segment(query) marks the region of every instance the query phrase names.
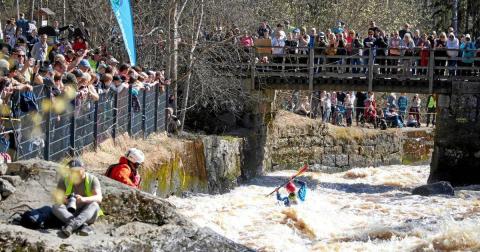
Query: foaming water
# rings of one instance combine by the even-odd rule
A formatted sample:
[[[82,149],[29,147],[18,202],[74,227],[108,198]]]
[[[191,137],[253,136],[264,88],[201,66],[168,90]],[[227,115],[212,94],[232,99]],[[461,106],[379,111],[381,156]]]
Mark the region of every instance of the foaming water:
[[[286,171],[274,172],[254,180],[250,184],[241,186],[227,194],[194,196],[189,198],[172,197],[168,199],[185,215],[199,225],[208,227],[229,238],[259,251],[424,251],[447,250],[480,250],[480,192],[465,190],[457,192],[455,197],[440,196],[426,197],[411,195],[409,189],[427,182],[429,166],[389,166],[387,167],[354,169],[343,173],[331,174],[316,172],[306,173],[301,179],[306,181],[309,188],[306,201],[298,205],[288,208],[277,202],[274,195],[270,197],[264,196],[296,171]]]

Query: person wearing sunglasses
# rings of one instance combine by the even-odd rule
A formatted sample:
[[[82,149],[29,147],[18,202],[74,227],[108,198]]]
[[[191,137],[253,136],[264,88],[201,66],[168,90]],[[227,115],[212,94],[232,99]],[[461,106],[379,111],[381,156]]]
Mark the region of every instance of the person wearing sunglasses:
[[[145,158],[144,154],[142,151],[135,148],[130,148],[124,156],[120,157],[119,163],[110,166],[107,170],[105,176],[111,178],[136,189],[140,189],[140,176],[138,172],[144,162]]]

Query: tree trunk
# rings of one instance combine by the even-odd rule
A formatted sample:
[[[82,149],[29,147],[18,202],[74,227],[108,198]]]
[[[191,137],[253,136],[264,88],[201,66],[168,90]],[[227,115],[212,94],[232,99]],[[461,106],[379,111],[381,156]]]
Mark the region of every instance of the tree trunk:
[[[30,20],[34,20],[35,3],[35,0],[31,0],[31,5],[30,3],[31,9],[31,16]]]
[[[66,25],[66,0],[63,0],[63,24],[61,25]]]
[[[194,59],[193,54],[196,48],[203,21],[204,8],[204,4],[203,0],[201,0],[201,4],[200,8],[201,8],[199,21],[198,22],[195,35],[192,34],[192,40],[191,47],[189,55],[189,65],[187,71],[188,71],[187,76],[186,82],[183,95],[183,103],[182,101],[183,108],[182,108],[180,117],[181,123],[181,127],[180,131],[183,131],[184,127],[185,120],[185,116],[188,108],[188,103],[190,86],[192,73],[192,69],[194,64]],[[192,20],[193,20],[192,25],[195,26],[195,15],[193,15]]]
[[[172,42],[171,63],[171,67],[170,72],[171,70],[172,95],[174,96],[173,105],[174,113],[176,116],[177,112],[177,105],[178,83],[177,84],[178,77],[178,30],[177,7],[177,1],[174,1],[172,12],[172,19],[173,21],[171,35]]]

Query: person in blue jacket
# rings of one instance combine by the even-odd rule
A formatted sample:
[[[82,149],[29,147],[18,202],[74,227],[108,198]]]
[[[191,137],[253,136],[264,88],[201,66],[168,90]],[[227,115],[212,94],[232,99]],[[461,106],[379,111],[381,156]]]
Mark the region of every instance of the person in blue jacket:
[[[287,195],[289,196],[282,197],[278,191],[277,192],[276,196],[278,201],[282,201],[283,202],[285,206],[289,206],[293,204],[297,204],[298,202],[297,198],[301,201],[305,201],[306,194],[307,188],[306,182],[304,182],[299,180],[295,180],[292,182],[291,180],[285,187],[285,188],[289,194]],[[300,189],[297,190],[295,185],[294,182],[300,185]]]

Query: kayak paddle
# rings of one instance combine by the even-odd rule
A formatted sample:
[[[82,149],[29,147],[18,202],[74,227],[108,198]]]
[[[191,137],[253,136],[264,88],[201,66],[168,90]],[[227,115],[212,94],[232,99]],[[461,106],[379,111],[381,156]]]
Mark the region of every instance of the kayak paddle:
[[[306,162],[303,167],[293,176],[286,182],[279,186],[273,191],[267,195],[265,196],[267,197],[278,191],[278,190],[287,184],[298,176],[300,175],[308,169],[308,165]]]

